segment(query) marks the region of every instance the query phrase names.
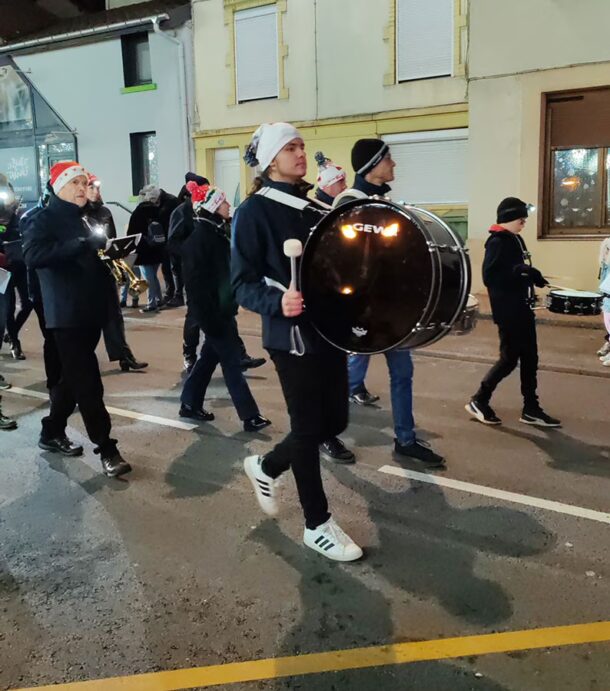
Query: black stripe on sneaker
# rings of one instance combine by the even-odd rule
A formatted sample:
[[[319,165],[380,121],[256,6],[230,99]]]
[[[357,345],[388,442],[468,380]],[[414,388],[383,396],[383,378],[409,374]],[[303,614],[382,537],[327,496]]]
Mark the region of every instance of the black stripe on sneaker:
[[[314,542],[315,545],[321,546],[321,542],[324,541],[326,541],[326,539],[324,535],[320,535]]]
[[[324,547],[324,550],[327,551],[335,546],[335,543],[329,542],[329,544]]]

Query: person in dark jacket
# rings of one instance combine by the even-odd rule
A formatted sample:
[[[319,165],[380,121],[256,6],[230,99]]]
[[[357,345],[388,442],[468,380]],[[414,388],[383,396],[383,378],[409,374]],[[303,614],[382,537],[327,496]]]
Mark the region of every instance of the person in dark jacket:
[[[331,207],[335,198],[347,188],[346,179],[346,173],[344,169],[335,164],[320,151],[315,154],[316,161],[318,164],[318,174],[316,184],[317,185],[315,195],[316,199]]]
[[[22,253],[22,240],[19,228],[18,208],[19,202],[14,193],[14,189],[6,177],[0,174],[0,252],[3,256],[4,268],[11,272],[11,278],[4,295],[0,297],[5,302],[5,314],[4,319],[0,319],[0,349],[3,341],[9,344],[12,357],[17,360],[22,360],[26,359],[21,346],[19,335],[32,310],[32,304],[29,298],[27,282],[27,271]],[[17,311],[17,296],[19,300],[19,311]]]
[[[165,290],[162,303],[162,309],[184,306],[184,301],[183,292],[184,290],[181,272],[175,273],[172,258],[167,243],[169,233],[170,219],[173,212],[177,207],[179,203],[178,198],[162,189],[161,188],[158,202],[159,206],[159,221],[162,225],[166,241],[161,268],[165,286]]]
[[[484,378],[478,390],[466,406],[467,413],[484,424],[497,425],[502,422],[490,406],[491,397],[499,383],[505,378],[520,364],[521,388],[524,403],[520,421],[527,424],[545,427],[560,427],[560,421],[545,413],[538,401],[537,382],[538,355],[535,316],[533,311],[534,297],[533,286],[543,287],[549,284],[539,270],[531,265],[530,255],[520,234],[524,228],[528,217],[528,204],[515,197],[508,197],[501,201],[497,209],[497,223],[491,226],[486,244],[483,265],[483,281],[488,291],[493,319],[498,327],[500,342],[500,357]]]
[[[362,557],[362,550],[337,524],[330,514],[321,478],[319,444],[345,430],[348,420],[346,355],[323,340],[315,330],[303,308],[303,298],[292,282],[290,260],[284,255],[284,241],[291,239],[305,243],[313,226],[322,216],[322,209],[306,196],[311,185],[305,182],[307,163],[303,140],[298,130],[288,123],[262,124],[254,134],[246,153],[246,161],[251,165],[258,165],[263,172],[257,180],[252,194],[239,207],[234,218],[232,262],[232,279],[238,304],[262,315],[263,346],[268,350],[279,377],[290,418],[290,433],[265,456],[250,455],[244,462],[245,471],[252,484],[261,509],[269,515],[277,515],[276,479],[291,467],[305,518],[304,544],[332,560],[351,561]]]
[[[132,469],[119,453],[116,440],[111,438],[111,421],[103,401],[103,387],[95,351],[107,314],[110,291],[116,290],[113,280],[99,255],[108,242],[105,236],[91,234],[83,221],[83,209],[86,204],[87,174],[83,167],[73,160],[55,164],[50,171],[51,198],[47,206],[28,215],[25,222],[23,251],[27,267],[36,270],[40,285],[46,328],[55,342],[61,365],[59,380],[50,382],[50,413],[43,419],[39,446],[45,450],[80,456],[82,449],[68,440],[65,430],[68,418],[78,406],[90,439],[96,446],[94,452],[100,455],[104,474],[114,477],[127,473]]]
[[[167,238],[161,222],[160,207],[160,200],[161,190],[153,185],[148,185],[141,190],[139,196],[140,200],[130,217],[127,231],[127,235],[141,234],[141,239],[136,249],[136,257],[135,264],[141,268],[148,285],[148,305],[140,311],[146,313],[155,313],[159,311],[163,300],[158,272],[167,252],[166,247]]]
[[[103,336],[106,349],[110,363],[118,361],[122,371],[139,370],[146,368],[149,363],[137,361],[126,339],[125,325],[120,306],[117,288],[110,293],[110,303],[108,307],[108,320],[103,326]],[[104,205],[101,193],[101,183],[97,177],[89,172],[87,191],[87,204],[85,205],[83,217],[87,225],[93,233],[102,233],[108,239],[117,238],[116,229],[111,211]]]
[[[240,367],[241,351],[236,320],[237,306],[232,291],[230,273],[230,207],[223,192],[217,188],[189,182],[195,216],[193,231],[183,243],[183,265],[184,277],[192,313],[205,337],[205,341],[196,364],[185,381],[181,397],[180,416],[208,421],[214,419],[214,415],[202,409],[206,391],[216,366],[220,363],[226,384],[245,431],[258,431],[269,425],[270,421],[261,415]]]
[[[188,187],[190,183],[194,183],[198,186],[209,185],[209,181],[204,177],[189,171],[185,176],[185,184],[178,197],[182,200],[178,207],[171,213],[168,239],[168,247],[171,255],[182,263],[181,255],[185,240],[189,237],[193,230],[193,208],[190,193]],[[188,374],[192,369],[197,359],[197,349],[199,344],[200,330],[197,320],[193,316],[189,306],[187,293],[187,307],[183,331],[183,355],[184,369]],[[245,345],[240,336],[239,340],[241,351],[241,366],[242,370],[258,368],[266,363],[266,359],[252,357],[247,353]]]
[[[417,438],[413,413],[413,376],[414,370],[410,350],[403,348],[396,348],[384,353],[390,375],[390,389],[395,436],[393,453],[413,467],[430,469],[443,468],[445,464],[444,458],[432,450],[427,443]],[[359,139],[352,148],[351,158],[356,177],[352,188],[342,193],[336,200],[340,203],[345,203],[352,199],[370,196],[387,196],[391,189],[388,183],[394,179],[394,162],[388,145],[382,139]],[[349,377],[350,401],[360,405],[370,405],[379,399],[367,391],[364,383],[370,359],[370,355],[356,354],[349,357]]]

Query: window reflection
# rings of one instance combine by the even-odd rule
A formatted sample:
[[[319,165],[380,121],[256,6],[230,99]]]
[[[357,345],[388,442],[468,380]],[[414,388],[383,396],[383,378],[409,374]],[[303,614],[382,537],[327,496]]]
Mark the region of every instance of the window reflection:
[[[3,65],[0,69],[0,131],[13,130],[23,130],[32,129],[33,125],[31,103],[29,86],[22,80],[13,67]]]
[[[567,150],[558,150],[553,152],[553,212],[552,225],[565,228],[598,226],[600,222],[601,201],[599,191],[599,149],[574,148]]]

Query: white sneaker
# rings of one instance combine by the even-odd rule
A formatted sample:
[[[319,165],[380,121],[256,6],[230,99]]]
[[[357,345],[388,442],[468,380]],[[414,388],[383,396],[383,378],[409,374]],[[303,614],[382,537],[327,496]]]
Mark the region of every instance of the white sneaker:
[[[610,354],[610,341],[605,341],[602,347],[597,351],[597,355],[600,356],[600,359],[604,358],[606,355]]]
[[[244,469],[254,488],[256,497],[259,504],[264,513],[271,516],[277,515],[279,510],[277,504],[275,488],[276,482],[273,478],[264,473],[261,467],[262,457],[257,455],[245,458],[244,463]]]
[[[603,358],[600,358],[603,366],[610,367],[610,353]]]
[[[303,541],[305,545],[325,556],[330,559],[338,561],[353,561],[361,558],[363,554],[362,550],[338,525],[332,517],[323,524],[312,530],[305,528]]]

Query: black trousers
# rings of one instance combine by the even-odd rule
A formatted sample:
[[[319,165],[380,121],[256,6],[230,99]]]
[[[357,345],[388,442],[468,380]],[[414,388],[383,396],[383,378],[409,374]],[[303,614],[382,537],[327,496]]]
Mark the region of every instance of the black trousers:
[[[103,335],[105,347],[110,361],[117,361],[125,359],[133,358],[133,354],[126,340],[125,326],[123,317],[118,298],[115,300],[113,299],[108,309],[109,312],[107,321],[103,328]]]
[[[200,328],[199,324],[193,315],[189,307],[187,298],[187,306],[183,329],[183,356],[194,360],[197,356],[197,350],[199,345],[200,335]]]
[[[262,466],[265,473],[275,479],[291,467],[294,475],[301,504],[304,512],[306,527],[312,529],[327,521],[330,515],[321,477],[319,447],[322,442],[343,432],[348,422],[348,387],[346,354],[337,350],[329,350],[319,354],[307,354],[301,357],[295,356],[283,351],[270,351],[271,358],[276,368],[290,417],[290,433],[265,456]]]
[[[103,387],[98,362],[94,351],[102,334],[99,328],[72,328],[68,329],[48,329],[49,334],[55,343],[61,366],[59,381],[51,381],[50,394],[51,409],[48,416],[42,419],[42,436],[46,438],[55,438],[64,434],[68,419],[78,405],[82,417],[89,437],[103,456],[113,451],[116,447],[115,440],[110,439],[111,425],[110,417],[103,402]]]
[[[520,364],[521,391],[523,396],[525,408],[538,407],[537,386],[538,352],[535,320],[533,316],[518,323],[498,326],[500,341],[500,356],[498,360],[485,376],[475,397],[479,401],[488,403],[498,384]]]
[[[12,275],[7,291],[6,298],[8,302],[7,307],[6,330],[11,341],[18,341],[19,333],[32,311],[33,306],[28,293],[27,275],[25,271]],[[19,312],[16,312],[17,306],[17,296],[18,294],[20,305]]]
[[[161,264],[162,273],[165,285],[164,297],[167,299],[173,298],[176,292],[170,257],[168,253],[166,253]]]
[[[35,301],[32,305],[38,319],[39,325],[43,338],[43,357],[45,369],[45,374],[47,379],[46,384],[48,390],[50,390],[61,380],[61,363],[55,340],[46,326],[42,303]]]
[[[171,268],[173,275],[175,290],[175,296],[182,298],[184,297],[184,287],[181,256],[173,254],[170,257]]]

